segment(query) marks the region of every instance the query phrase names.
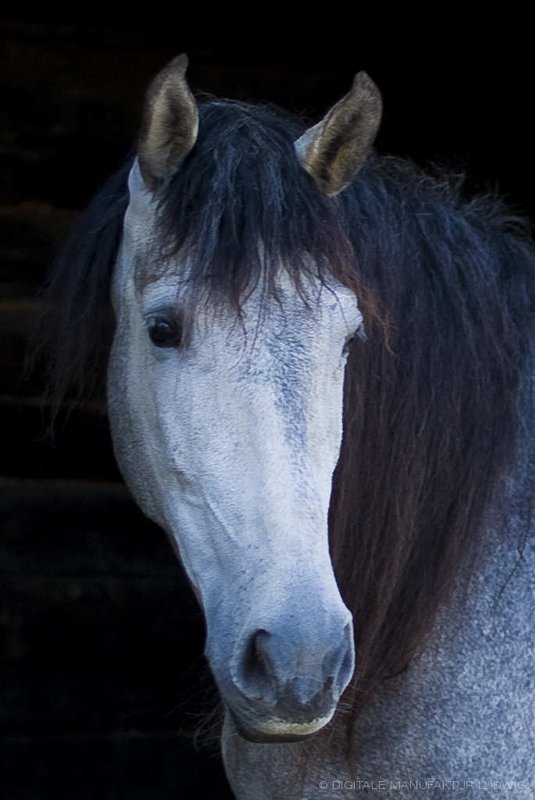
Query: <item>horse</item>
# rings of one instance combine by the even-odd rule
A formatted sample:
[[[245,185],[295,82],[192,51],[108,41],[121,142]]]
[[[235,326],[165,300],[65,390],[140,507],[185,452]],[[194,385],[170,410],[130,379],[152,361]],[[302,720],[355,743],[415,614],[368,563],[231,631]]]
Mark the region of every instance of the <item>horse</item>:
[[[97,396],[105,386],[113,443],[119,467],[136,502],[168,535],[196,594],[206,620],[206,656],[224,708],[220,752],[237,800],[341,798],[357,792],[366,796],[534,796],[533,612],[534,543],[532,518],[535,454],[532,440],[535,279],[533,246],[528,224],[494,195],[466,197],[459,178],[374,152],[383,103],[372,78],[359,72],[348,94],[311,127],[273,107],[215,98],[196,101],[186,81],[187,58],[176,58],[154,79],[147,93],[136,151],[93,199],[58,260],[48,285],[50,392],[55,404]]]

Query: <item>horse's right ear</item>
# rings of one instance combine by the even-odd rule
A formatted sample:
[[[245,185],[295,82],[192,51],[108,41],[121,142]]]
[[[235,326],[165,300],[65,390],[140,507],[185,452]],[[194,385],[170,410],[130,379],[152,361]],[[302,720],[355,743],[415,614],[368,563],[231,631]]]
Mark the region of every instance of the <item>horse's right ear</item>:
[[[198,130],[198,112],[196,103],[185,79],[188,62],[187,55],[181,54],[168,64],[154,79],[147,92],[138,147],[138,158],[141,174],[146,187],[151,191],[156,190],[174,175],[187,155],[195,144]]]

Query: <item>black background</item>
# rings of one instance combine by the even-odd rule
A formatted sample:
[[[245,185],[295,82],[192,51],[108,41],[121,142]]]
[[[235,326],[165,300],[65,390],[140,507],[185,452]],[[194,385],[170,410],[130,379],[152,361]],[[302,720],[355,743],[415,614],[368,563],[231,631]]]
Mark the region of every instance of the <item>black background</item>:
[[[465,16],[448,5],[413,19],[394,19],[380,7],[374,20],[361,18],[359,8],[331,20],[304,16],[290,27],[288,19],[259,7],[232,19],[199,8],[198,21],[167,18],[153,21],[144,13],[130,19],[10,14],[1,19],[0,79],[2,83],[0,159],[0,406],[3,424],[0,477],[0,647],[0,790],[2,798],[167,798],[193,795],[226,797],[217,759],[211,753],[211,722],[204,720],[200,751],[192,746],[200,709],[210,708],[213,695],[202,657],[203,621],[163,534],[143,519],[123,490],[113,459],[104,417],[97,408],[74,412],[53,443],[43,438],[44,418],[38,403],[42,385],[38,372],[30,381],[20,381],[20,367],[29,330],[39,309],[38,292],[57,244],[79,210],[130,149],[135,137],[146,84],[168,59],[185,50],[190,58],[189,82],[194,90],[248,100],[266,100],[316,120],[350,87],[354,72],[365,68],[383,92],[385,114],[376,149],[425,164],[430,162],[468,173],[467,191],[498,191],[522,214],[534,216],[533,177],[532,60],[527,42],[528,21],[514,17],[479,20],[469,31]]]

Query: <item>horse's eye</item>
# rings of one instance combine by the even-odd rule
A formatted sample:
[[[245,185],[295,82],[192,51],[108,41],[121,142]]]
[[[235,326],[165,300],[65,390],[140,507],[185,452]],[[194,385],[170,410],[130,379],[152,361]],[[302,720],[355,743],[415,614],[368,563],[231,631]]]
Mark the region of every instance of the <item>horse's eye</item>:
[[[167,319],[157,318],[150,321],[148,327],[149,336],[153,344],[158,347],[163,348],[177,347],[181,345],[182,333],[180,323]]]

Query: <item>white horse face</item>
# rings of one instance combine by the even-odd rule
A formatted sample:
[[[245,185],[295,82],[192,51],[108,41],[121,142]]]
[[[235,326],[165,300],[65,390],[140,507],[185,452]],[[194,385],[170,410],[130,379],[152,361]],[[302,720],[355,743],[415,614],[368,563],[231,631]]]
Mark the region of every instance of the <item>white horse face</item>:
[[[115,449],[123,475],[143,511],[165,529],[173,541],[205,612],[207,627],[206,654],[225,703],[244,735],[259,739],[289,738],[313,733],[329,721],[355,667],[351,615],[341,599],[330,562],[327,523],[332,474],[338,459],[341,439],[344,372],[347,342],[359,329],[362,321],[354,294],[340,284],[309,286],[307,303],[281,269],[278,300],[270,299],[264,309],[256,289],[244,302],[242,323],[232,310],[215,315],[208,305],[198,310],[190,342],[180,344],[181,290],[188,266],[173,263],[161,278],[149,282],[142,278],[154,219],[152,201],[134,166],[130,180],[130,203],[125,219],[123,242],[115,270],[113,296],[117,325],[109,369],[109,406]]]

